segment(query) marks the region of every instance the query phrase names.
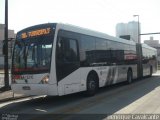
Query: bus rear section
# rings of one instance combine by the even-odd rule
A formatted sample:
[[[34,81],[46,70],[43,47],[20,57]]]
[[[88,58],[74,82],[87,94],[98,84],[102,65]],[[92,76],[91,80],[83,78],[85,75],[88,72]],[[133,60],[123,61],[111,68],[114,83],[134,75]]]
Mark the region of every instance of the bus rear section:
[[[157,71],[157,51],[156,49],[149,46],[145,44],[141,44],[137,43],[136,45],[136,49],[138,57],[137,64],[137,74],[138,78],[142,78],[146,76],[153,76],[151,75]]]
[[[41,24],[43,25],[32,26],[34,27],[27,28],[17,33],[17,35],[14,47],[12,61],[12,82],[11,87],[13,91],[13,92],[18,93],[29,95],[48,95],[50,91],[49,91],[51,87],[52,91],[52,94],[57,95],[57,82],[53,80],[55,79],[50,80],[51,75],[50,74],[51,66],[52,54],[52,50],[54,43],[54,36],[56,25],[57,24]]]

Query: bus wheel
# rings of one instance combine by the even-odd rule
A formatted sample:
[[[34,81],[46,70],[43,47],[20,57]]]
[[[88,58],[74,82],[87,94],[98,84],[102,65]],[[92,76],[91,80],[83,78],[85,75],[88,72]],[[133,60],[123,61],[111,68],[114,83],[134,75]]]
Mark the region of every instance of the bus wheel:
[[[86,92],[87,96],[94,96],[98,88],[97,79],[95,78],[97,78],[94,74],[90,74],[87,79],[87,91]]]
[[[152,67],[151,65],[150,70],[150,75],[149,76],[151,77],[153,72]]]
[[[132,71],[130,70],[128,70],[127,75],[127,84],[131,84],[133,80],[133,78]]]

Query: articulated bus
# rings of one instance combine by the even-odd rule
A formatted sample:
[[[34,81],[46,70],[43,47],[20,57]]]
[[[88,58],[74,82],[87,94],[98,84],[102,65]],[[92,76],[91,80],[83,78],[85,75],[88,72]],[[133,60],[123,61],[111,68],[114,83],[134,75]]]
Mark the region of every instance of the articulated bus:
[[[118,83],[126,81],[127,83],[131,83],[135,79],[141,78],[145,76],[151,76],[157,69],[157,53],[156,49],[150,47],[144,44],[139,44],[134,42],[134,41],[113,37],[106,34],[75,26],[67,24],[55,23],[47,23],[26,28],[18,32],[17,34],[13,52],[12,61],[12,82],[11,87],[14,93],[19,93],[29,95],[39,95],[60,96],[78,92],[84,91],[91,96],[95,94],[97,90],[101,87]]]

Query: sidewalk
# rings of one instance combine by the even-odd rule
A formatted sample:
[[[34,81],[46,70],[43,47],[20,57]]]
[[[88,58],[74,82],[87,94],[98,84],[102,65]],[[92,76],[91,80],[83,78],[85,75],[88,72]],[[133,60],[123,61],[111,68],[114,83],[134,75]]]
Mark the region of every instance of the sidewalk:
[[[3,90],[4,84],[4,71],[0,69],[0,103],[3,102],[4,102],[17,99],[28,97],[22,94],[16,94],[11,91],[13,90]]]
[[[22,94],[16,94],[11,91],[12,90],[4,91],[0,90],[0,103],[3,102],[4,102],[17,99],[23,98],[28,97]]]

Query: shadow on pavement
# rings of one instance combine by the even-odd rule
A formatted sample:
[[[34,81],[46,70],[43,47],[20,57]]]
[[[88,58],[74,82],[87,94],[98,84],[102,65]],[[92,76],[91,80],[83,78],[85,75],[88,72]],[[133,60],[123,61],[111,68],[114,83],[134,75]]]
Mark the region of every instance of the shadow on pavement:
[[[98,93],[95,96],[91,97],[84,97],[83,93],[80,93],[69,95],[57,97],[45,97],[18,102],[14,102],[4,106],[0,108],[0,113],[2,113],[19,114],[21,118],[21,116],[26,115],[26,119],[39,116],[38,117],[39,120],[41,120],[44,116],[44,118],[48,118],[52,117],[59,119],[63,119],[67,117],[70,119],[75,119],[80,118],[80,116],[84,119],[86,119],[82,117],[86,117],[88,119],[101,119],[108,115],[113,114],[123,108],[149,93],[156,88],[160,86],[160,76],[154,76],[150,78],[145,78],[141,80],[137,80],[133,82],[133,83],[129,85],[125,85],[125,83],[116,84],[116,85],[109,86],[99,89]]]

